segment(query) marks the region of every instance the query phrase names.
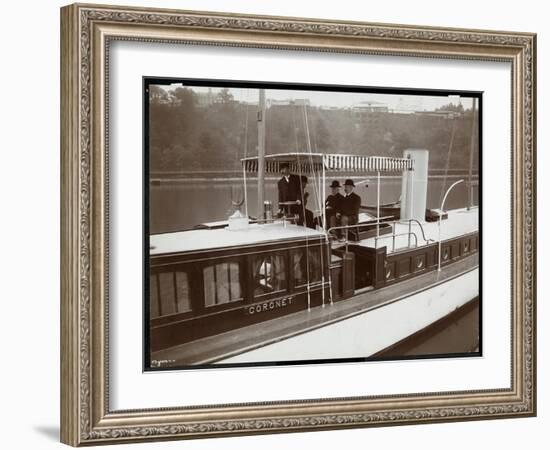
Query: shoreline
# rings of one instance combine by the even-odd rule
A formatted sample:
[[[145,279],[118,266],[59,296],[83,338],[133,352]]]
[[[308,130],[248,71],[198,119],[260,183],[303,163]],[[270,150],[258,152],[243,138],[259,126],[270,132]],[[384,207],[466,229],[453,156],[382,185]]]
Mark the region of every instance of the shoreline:
[[[155,185],[161,184],[182,183],[211,182],[243,182],[243,177],[207,177],[201,176],[195,177],[188,174],[184,174],[177,177],[150,177],[150,184]],[[449,174],[445,176],[444,174],[436,174],[428,175],[428,179],[457,179],[463,177],[467,177],[467,174],[461,173],[459,174]],[[390,179],[400,180],[402,176],[396,175],[381,175],[380,178],[385,180]],[[355,175],[354,180],[370,180],[375,183],[377,177],[356,176]],[[275,182],[281,177],[265,177],[264,181],[271,181]],[[326,180],[340,179],[348,177],[348,176],[333,177],[327,176]],[[247,177],[247,182],[257,182],[258,177]],[[472,176],[473,181],[477,182],[479,178],[478,174]]]

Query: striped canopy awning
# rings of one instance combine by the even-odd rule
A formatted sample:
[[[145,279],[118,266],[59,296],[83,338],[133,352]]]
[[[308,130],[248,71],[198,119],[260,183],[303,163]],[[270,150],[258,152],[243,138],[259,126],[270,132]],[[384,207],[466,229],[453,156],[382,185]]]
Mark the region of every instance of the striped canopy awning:
[[[407,158],[368,156],[333,154],[309,153],[287,153],[283,154],[274,154],[265,156],[265,173],[270,174],[280,173],[280,168],[283,163],[289,164],[290,171],[293,173],[310,173],[322,171],[324,165],[326,172],[400,172],[413,169],[413,160]],[[248,172],[254,173],[258,171],[258,157],[249,157],[241,160],[244,170]]]

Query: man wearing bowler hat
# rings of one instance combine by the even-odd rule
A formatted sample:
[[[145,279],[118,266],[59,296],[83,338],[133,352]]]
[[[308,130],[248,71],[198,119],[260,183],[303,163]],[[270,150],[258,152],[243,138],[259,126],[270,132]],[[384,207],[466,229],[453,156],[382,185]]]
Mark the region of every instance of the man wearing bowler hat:
[[[358,219],[359,209],[361,205],[361,197],[353,192],[355,185],[352,179],[347,179],[344,184],[344,193],[343,197],[341,201],[341,226],[354,225],[358,223]]]
[[[325,210],[326,218],[329,228],[335,227],[339,225],[341,214],[341,204],[343,197],[340,193],[341,186],[338,180],[334,180],[330,186],[331,190],[331,195],[328,196],[325,202]],[[338,235],[341,233],[337,233]]]

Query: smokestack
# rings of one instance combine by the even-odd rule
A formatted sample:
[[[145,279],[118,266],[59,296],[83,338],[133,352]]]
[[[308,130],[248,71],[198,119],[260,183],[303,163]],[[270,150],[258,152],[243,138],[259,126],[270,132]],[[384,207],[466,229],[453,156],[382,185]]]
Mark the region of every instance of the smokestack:
[[[403,158],[409,158],[414,160],[414,169],[405,171],[402,180],[401,205],[400,217],[403,220],[415,219],[422,222],[425,221],[427,192],[428,174],[429,151],[425,149],[406,149],[403,154]]]

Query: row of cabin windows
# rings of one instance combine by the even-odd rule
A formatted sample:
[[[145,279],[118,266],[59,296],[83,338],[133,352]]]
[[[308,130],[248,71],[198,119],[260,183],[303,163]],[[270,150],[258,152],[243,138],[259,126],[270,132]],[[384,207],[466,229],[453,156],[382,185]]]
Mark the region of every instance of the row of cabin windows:
[[[185,271],[177,271],[154,274],[150,276],[150,313],[152,318],[191,311],[190,288],[189,274]],[[241,283],[241,275],[242,267],[240,262],[233,260],[223,262],[203,267],[202,272],[204,287],[204,304],[206,308],[241,301],[244,297],[244,289]],[[252,258],[254,287],[253,292],[255,297],[286,292],[288,288],[287,271],[287,259],[285,253],[272,253],[265,255],[257,255]],[[301,287],[321,281],[322,264],[320,247],[308,248],[308,258],[305,249],[296,250],[291,253],[291,269],[294,275],[294,287]]]

